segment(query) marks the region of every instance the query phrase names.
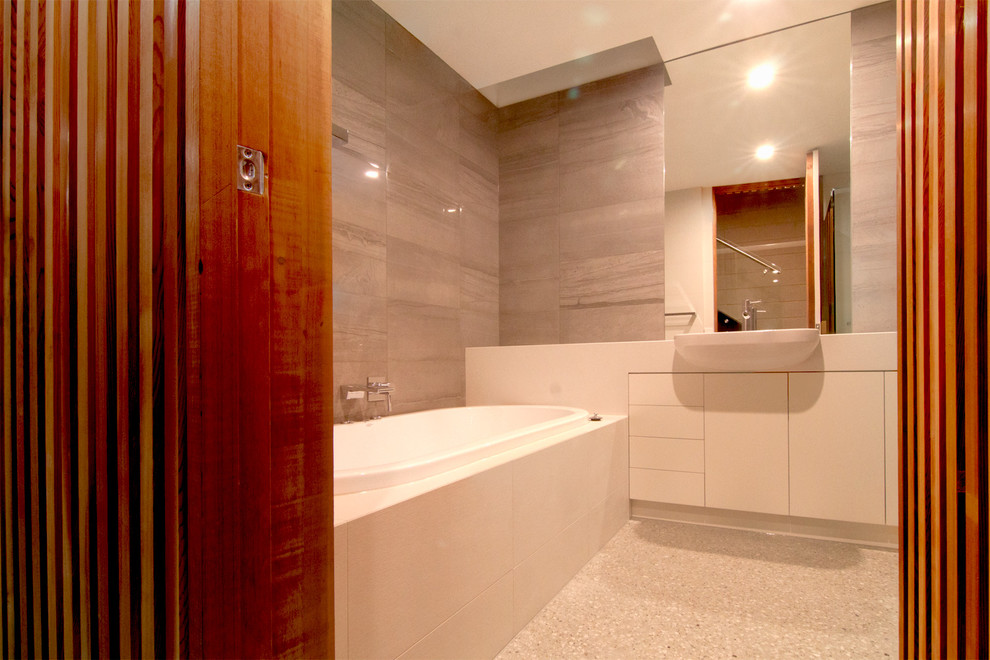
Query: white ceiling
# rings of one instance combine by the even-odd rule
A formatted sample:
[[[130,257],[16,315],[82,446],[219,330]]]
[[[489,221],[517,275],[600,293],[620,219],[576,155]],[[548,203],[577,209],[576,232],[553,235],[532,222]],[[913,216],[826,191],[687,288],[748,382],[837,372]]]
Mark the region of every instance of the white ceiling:
[[[380,6],[476,88],[490,95],[502,83],[651,36],[668,67],[672,85],[665,90],[667,189],[803,176],[805,149],[842,144],[848,153],[848,16],[752,39],[761,35],[875,4],[878,0],[374,0]],[[745,88],[743,76],[749,67],[769,59],[777,61],[780,69],[774,84],[759,94]],[[779,147],[774,161],[754,168],[752,154],[759,142],[772,142]]]
[[[850,19],[845,14],[676,60],[667,65],[672,84],[664,90],[666,190],[804,177],[807,150],[819,147],[821,172],[830,173],[849,171],[849,87]],[[751,89],[746,82],[749,69],[769,61],[778,68],[772,85],[764,89]],[[755,159],[755,151],[762,143],[775,146],[774,158],[765,162]]]

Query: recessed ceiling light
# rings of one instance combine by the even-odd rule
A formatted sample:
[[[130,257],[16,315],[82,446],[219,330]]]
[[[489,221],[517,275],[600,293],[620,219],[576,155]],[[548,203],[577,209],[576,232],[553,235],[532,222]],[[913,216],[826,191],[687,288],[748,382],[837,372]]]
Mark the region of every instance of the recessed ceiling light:
[[[774,146],[766,144],[759,147],[756,151],[756,157],[761,160],[768,160],[773,156],[774,152]]]
[[[366,170],[365,175],[366,177],[375,179],[379,178],[379,170],[376,169]]]
[[[758,89],[764,88],[770,85],[774,79],[775,70],[773,66],[769,64],[765,64],[756,67],[751,70],[748,76],[748,82],[751,87]]]

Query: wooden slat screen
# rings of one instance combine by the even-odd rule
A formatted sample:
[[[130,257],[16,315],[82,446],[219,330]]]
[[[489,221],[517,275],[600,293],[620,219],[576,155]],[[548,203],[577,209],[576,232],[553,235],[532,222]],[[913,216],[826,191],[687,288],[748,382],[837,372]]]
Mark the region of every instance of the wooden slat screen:
[[[148,657],[178,654],[182,624],[178,615],[187,582],[165,538],[183,540],[177,447],[182,433],[183,413],[167,404],[184,385],[173,370],[183,349],[185,317],[176,266],[184,263],[184,246],[175,242],[184,221],[182,156],[178,133],[184,124],[183,65],[175,49],[184,28],[185,5],[174,0],[134,3],[118,0],[4,0],[0,36],[3,132],[0,213],[6,228],[2,249],[3,383],[3,503],[0,528],[3,643],[5,657],[121,656]]]
[[[899,391],[901,447],[901,648],[903,657],[985,658],[990,655],[988,538],[990,534],[988,474],[988,323],[987,218],[988,196],[987,105],[988,71],[987,53],[988,3],[984,0],[898,0],[899,145]]]
[[[320,0],[230,2],[226,0],[3,0],[0,36],[0,217],[6,229],[0,252],[2,420],[0,486],[0,643],[4,657],[329,657],[333,648],[332,426],[330,4]],[[238,143],[267,154],[265,197],[235,190]]]

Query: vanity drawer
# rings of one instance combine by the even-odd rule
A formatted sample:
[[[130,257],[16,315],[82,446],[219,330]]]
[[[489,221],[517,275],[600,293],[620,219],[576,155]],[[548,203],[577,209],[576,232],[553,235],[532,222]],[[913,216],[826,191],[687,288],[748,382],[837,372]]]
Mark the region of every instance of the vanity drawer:
[[[647,405],[629,405],[629,428],[631,436],[673,438],[695,439],[699,440],[704,439],[704,408],[698,407]]]
[[[655,373],[651,374],[629,374],[629,404],[680,406],[700,407],[704,405],[704,387],[703,374],[686,374]]]
[[[640,437],[632,436],[630,440],[630,466],[633,467],[703,473],[704,469],[704,441],[696,439]]]
[[[630,499],[696,506],[705,506],[705,498],[704,475],[699,473],[682,472],[636,468],[630,468]]]

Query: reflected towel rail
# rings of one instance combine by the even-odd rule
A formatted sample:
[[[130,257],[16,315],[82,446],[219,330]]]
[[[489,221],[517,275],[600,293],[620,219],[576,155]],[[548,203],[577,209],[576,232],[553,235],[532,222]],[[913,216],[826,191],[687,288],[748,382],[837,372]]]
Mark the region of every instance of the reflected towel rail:
[[[715,240],[732,250],[771,270],[776,274],[782,272],[780,268],[771,262],[766,261],[723,239],[716,237]]]

